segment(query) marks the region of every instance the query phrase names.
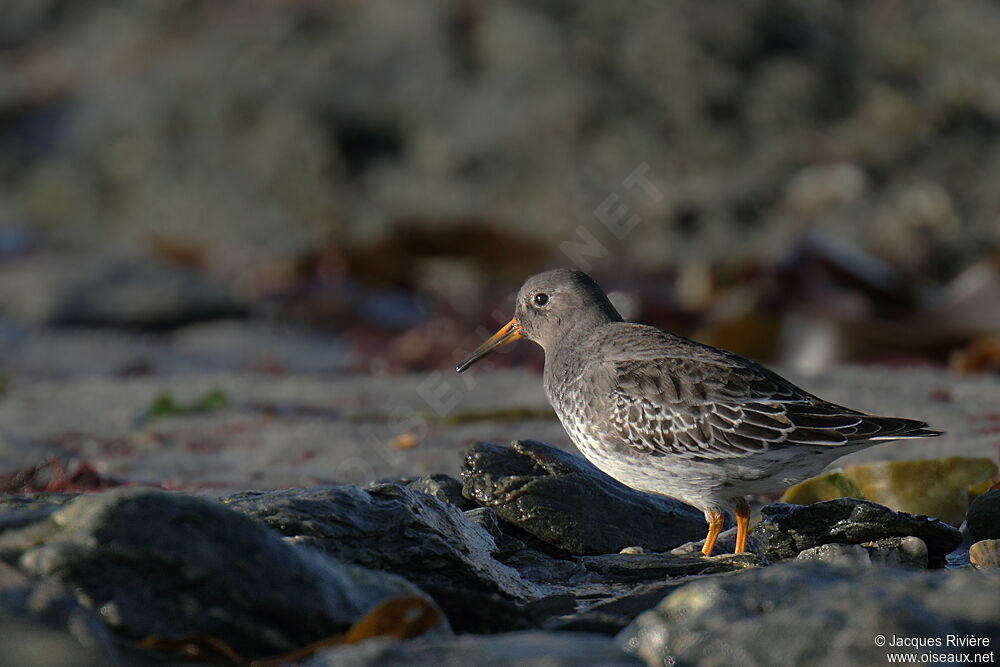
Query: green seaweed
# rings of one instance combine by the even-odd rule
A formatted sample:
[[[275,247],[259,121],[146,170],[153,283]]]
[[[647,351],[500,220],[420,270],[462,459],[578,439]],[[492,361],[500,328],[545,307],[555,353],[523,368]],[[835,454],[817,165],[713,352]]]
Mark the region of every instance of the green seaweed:
[[[827,480],[830,484],[843,494],[844,497],[849,497],[861,499],[865,499],[863,491],[857,486],[846,476],[842,470],[834,470],[829,473]]]
[[[167,391],[160,394],[155,398],[152,404],[137,417],[136,423],[141,425],[160,418],[170,416],[180,416],[218,411],[229,405],[229,398],[225,391],[218,387],[214,387],[191,402],[185,403],[177,401],[172,392]]]

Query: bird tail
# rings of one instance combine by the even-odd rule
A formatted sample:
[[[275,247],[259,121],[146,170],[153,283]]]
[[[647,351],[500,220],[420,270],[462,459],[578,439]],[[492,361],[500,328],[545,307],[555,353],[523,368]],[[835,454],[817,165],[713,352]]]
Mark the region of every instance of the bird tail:
[[[861,431],[866,431],[871,434],[864,437],[871,440],[890,440],[941,436],[944,432],[929,428],[928,424],[924,421],[891,417],[869,417],[863,420]]]

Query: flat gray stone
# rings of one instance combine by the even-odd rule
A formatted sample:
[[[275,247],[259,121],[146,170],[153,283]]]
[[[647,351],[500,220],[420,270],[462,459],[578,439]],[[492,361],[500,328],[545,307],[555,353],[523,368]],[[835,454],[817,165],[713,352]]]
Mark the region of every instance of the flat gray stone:
[[[699,555],[678,555],[670,553],[651,553],[649,554],[612,554],[582,557],[578,559],[588,570],[600,576],[603,581],[614,582],[645,582],[669,578],[722,573],[763,566],[767,563],[752,553],[731,554],[708,558]]]

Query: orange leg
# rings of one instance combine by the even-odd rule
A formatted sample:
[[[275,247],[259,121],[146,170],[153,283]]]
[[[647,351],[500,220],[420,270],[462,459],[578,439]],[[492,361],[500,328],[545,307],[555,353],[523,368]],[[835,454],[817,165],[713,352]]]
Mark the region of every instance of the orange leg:
[[[735,548],[734,553],[738,554],[746,551],[746,544],[750,514],[750,509],[749,505],[745,499],[739,499],[734,513],[736,518],[737,532]]]
[[[702,551],[703,555],[710,556],[714,547],[716,541],[721,531],[724,521],[724,514],[720,512],[716,512],[709,510],[705,512],[709,526],[709,530]]]

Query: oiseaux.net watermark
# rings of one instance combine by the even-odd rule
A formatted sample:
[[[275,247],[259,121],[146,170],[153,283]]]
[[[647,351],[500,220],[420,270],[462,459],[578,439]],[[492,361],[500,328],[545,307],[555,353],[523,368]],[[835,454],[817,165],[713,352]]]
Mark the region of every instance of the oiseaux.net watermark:
[[[966,634],[947,634],[939,636],[904,636],[893,634],[888,636],[879,634],[874,637],[874,643],[877,647],[891,649],[885,652],[886,663],[903,664],[988,664],[995,663],[995,654],[989,637]]]

